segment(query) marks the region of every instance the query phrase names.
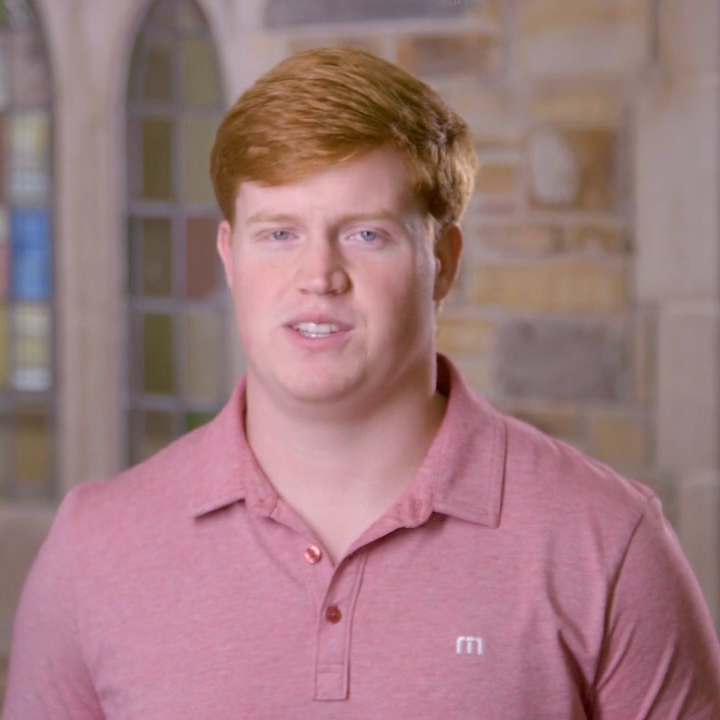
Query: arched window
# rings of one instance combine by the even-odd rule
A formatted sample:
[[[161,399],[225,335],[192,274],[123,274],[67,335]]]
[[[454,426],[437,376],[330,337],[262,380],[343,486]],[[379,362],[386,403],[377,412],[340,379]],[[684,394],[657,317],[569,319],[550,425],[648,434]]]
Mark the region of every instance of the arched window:
[[[215,247],[215,234],[219,216],[208,173],[210,151],[223,109],[220,75],[213,41],[205,18],[193,0],[155,0],[139,32],[132,58],[127,101],[128,199],[128,386],[127,419],[129,463],[136,463],[212,417],[224,400],[225,347],[224,318],[227,296]]]
[[[52,496],[55,488],[55,350],[53,215],[51,77],[43,36],[34,7],[26,0],[0,0],[0,438],[0,495],[19,498]]]

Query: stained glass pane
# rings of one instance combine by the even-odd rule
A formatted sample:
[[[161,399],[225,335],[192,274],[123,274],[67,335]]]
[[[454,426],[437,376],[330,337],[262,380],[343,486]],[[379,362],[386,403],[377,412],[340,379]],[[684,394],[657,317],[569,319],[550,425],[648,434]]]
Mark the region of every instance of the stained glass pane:
[[[206,106],[218,105],[221,101],[217,70],[215,66],[213,45],[209,39],[192,37],[186,39],[182,42],[183,100],[187,105]]]
[[[149,48],[146,67],[143,94],[144,99],[153,102],[171,102],[173,98],[173,67],[172,46],[169,42],[160,40],[156,42]]]
[[[136,38],[131,54],[127,93],[127,101],[131,101],[142,97],[142,83],[145,70],[142,60],[143,41],[143,37],[140,33]]]
[[[19,107],[36,107],[46,105],[50,102],[50,91],[48,69],[43,48],[38,34],[29,27],[27,31],[15,33],[13,37],[14,49],[14,60],[11,64],[11,82],[13,103]]]
[[[168,314],[147,313],[143,318],[144,369],[143,373],[144,381],[144,391],[150,393],[171,394],[175,391],[173,357],[173,335],[172,316]]]
[[[142,221],[135,218],[128,218],[127,225],[126,265],[127,277],[126,291],[129,295],[138,293],[138,286],[136,262],[136,255],[138,254],[142,239],[140,231]]]
[[[221,325],[218,315],[207,313],[195,313],[185,316],[185,393],[188,400],[202,402],[216,402],[220,399],[222,386],[220,349],[221,345]]]
[[[222,309],[205,307],[198,300],[215,304],[221,273],[215,249],[216,224],[214,195],[209,176],[209,156],[219,118],[207,110],[221,107],[222,97],[215,50],[206,23],[196,3],[191,0],[156,0],[151,6],[133,61],[138,81],[129,110],[130,169],[128,176],[130,195],[134,200],[163,201],[172,205],[153,210],[154,218],[139,218],[147,214],[147,206],[130,204],[131,217],[129,245],[133,328],[129,375],[134,398],[145,395],[128,414],[131,459],[135,461],[169,443],[180,432],[205,422],[211,415],[189,411],[212,409],[222,399]],[[165,403],[171,398],[157,399],[157,394],[172,396],[172,413]],[[157,107],[156,102],[173,103],[168,109]],[[144,41],[151,43],[147,52],[142,50]],[[142,142],[142,152],[132,152]]]
[[[0,110],[6,109],[10,102],[10,58],[9,49],[6,42],[0,45]],[[3,5],[0,1],[0,7]]]
[[[210,151],[214,141],[217,125],[216,120],[202,117],[196,118],[189,117],[183,121],[183,144],[184,162],[183,175],[185,194],[185,202],[190,203],[214,203],[214,196],[209,174],[209,159]]]
[[[4,0],[5,8],[7,13],[7,17],[10,27],[15,31],[25,29],[33,23],[33,15],[28,4],[27,0],[11,0],[11,2]]]
[[[8,296],[9,284],[8,279],[9,273],[9,264],[8,260],[9,252],[9,246],[7,242],[0,241],[0,299],[6,299]]]
[[[29,0],[0,0],[0,389],[8,415],[0,419],[0,483],[4,482],[12,495],[16,488],[22,496],[25,484],[34,495],[48,492],[52,470],[52,400],[13,402],[51,389],[53,381],[53,262],[51,197],[52,135],[50,72],[42,36]]]
[[[6,202],[6,192],[5,188],[6,184],[6,135],[9,126],[8,115],[4,112],[0,112],[0,203]]]
[[[144,413],[144,429],[141,453],[142,459],[146,459],[154,454],[170,443],[175,438],[173,414],[168,412],[149,411]]]
[[[12,311],[14,330],[13,364],[12,369],[12,385],[17,389],[27,391],[44,391],[51,387],[51,318],[49,306],[21,302]]]
[[[49,212],[44,209],[13,209],[11,215],[11,239],[12,251],[11,256],[13,292],[16,298],[38,300],[49,299],[51,292],[51,257]]]
[[[50,119],[47,112],[21,113],[10,118],[10,187],[12,198],[18,203],[43,203],[48,200],[50,188]]]
[[[165,118],[145,118],[142,122],[143,166],[143,197],[148,200],[171,200],[173,195],[172,168],[172,120]]]
[[[8,243],[10,234],[9,221],[7,210],[7,208],[3,206],[0,206],[0,243]]]
[[[3,483],[3,476],[7,476],[9,469],[9,464],[8,459],[10,455],[8,451],[9,447],[9,429],[10,425],[8,417],[0,415],[0,488]]]
[[[50,446],[49,439],[50,425],[47,407],[40,404],[20,406],[15,417],[15,477],[20,484],[45,484],[50,473]]]
[[[210,218],[188,218],[187,225],[187,296],[192,299],[200,299],[208,296],[217,288],[219,273],[219,260],[216,249],[216,242],[217,220]]]
[[[189,412],[191,413],[186,413],[185,418],[186,429],[188,432],[198,428],[213,419],[215,415],[211,413],[195,412]]]
[[[0,303],[0,389],[6,388],[8,384],[9,359],[8,328],[8,306],[4,303]]]
[[[154,297],[168,297],[172,295],[172,244],[171,221],[166,218],[147,218],[142,221],[143,233],[143,259],[142,270],[144,295]]]

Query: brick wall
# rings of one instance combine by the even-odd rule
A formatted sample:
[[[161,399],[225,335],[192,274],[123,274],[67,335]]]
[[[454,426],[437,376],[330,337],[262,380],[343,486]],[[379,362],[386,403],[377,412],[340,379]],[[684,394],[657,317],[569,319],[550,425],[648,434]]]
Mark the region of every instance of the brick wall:
[[[284,41],[287,54],[317,45],[356,45],[393,60],[432,84],[472,125],[481,162],[475,194],[465,221],[466,249],[458,285],[443,309],[438,346],[458,359],[474,386],[500,407],[575,445],[629,475],[647,482],[659,492],[672,519],[674,512],[670,480],[656,470],[653,443],[653,312],[635,301],[632,177],[632,123],[638,94],[646,80],[655,38],[647,0],[396,0],[372,1],[268,0],[265,20],[274,39]]]

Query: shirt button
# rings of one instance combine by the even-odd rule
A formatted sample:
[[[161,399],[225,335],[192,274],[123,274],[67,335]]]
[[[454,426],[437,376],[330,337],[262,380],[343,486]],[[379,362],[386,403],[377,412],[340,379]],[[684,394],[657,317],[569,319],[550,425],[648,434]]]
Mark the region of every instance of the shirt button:
[[[306,560],[311,564],[316,564],[320,560],[322,556],[322,552],[320,548],[316,545],[310,545],[305,551],[304,555]]]
[[[328,607],[326,611],[325,616],[328,622],[335,624],[339,622],[342,617],[342,613],[338,607],[333,605]]]

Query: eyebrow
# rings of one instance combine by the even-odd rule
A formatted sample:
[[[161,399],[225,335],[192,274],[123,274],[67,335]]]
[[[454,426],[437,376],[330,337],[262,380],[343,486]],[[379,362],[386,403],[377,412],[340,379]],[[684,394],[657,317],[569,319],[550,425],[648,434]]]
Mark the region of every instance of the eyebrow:
[[[396,214],[386,210],[380,210],[380,211],[368,213],[354,213],[342,216],[339,220],[337,224],[346,224],[350,222],[386,220],[394,222],[402,226],[406,225],[401,218]],[[268,223],[294,223],[299,221],[300,217],[289,214],[270,214],[262,212],[258,212],[249,217],[247,221],[248,225]]]

